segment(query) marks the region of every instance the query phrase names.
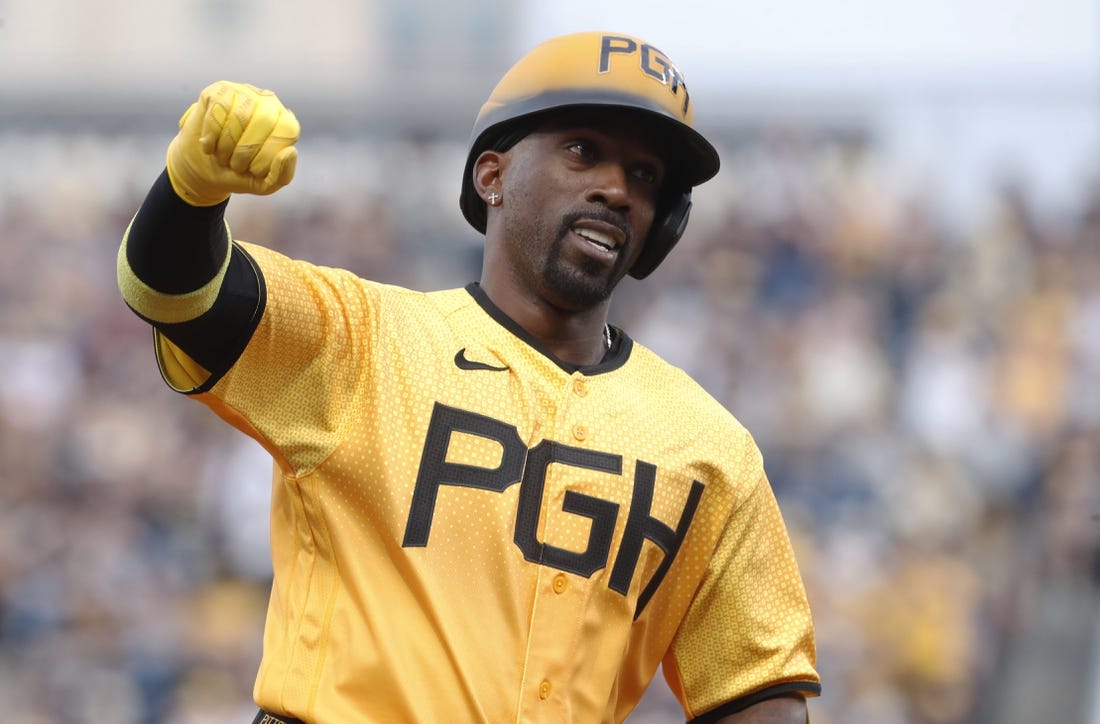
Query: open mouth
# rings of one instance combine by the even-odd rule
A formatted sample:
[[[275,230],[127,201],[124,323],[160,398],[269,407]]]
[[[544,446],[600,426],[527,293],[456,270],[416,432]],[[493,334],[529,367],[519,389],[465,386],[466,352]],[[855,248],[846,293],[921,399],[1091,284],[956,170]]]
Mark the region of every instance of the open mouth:
[[[606,250],[613,251],[617,248],[617,242],[612,236],[592,229],[584,228],[574,228],[573,231],[593,244]]]
[[[625,234],[618,228],[611,224],[589,220],[585,220],[570,227],[573,233],[587,242],[589,246],[602,255],[615,255],[625,243]]]

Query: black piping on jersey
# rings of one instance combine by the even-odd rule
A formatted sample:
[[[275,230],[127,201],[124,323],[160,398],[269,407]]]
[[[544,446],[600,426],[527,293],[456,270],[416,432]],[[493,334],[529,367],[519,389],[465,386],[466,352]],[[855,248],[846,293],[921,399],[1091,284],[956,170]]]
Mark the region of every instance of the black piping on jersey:
[[[821,695],[821,684],[814,682],[788,682],[769,687],[727,703],[690,720],[689,724],[712,724],[722,718],[739,712],[751,706],[766,700],[794,694],[802,694]]]
[[[476,281],[466,285],[465,289],[484,310],[492,318],[567,373],[580,371],[587,375],[592,375],[612,371],[622,366],[628,360],[633,344],[632,339],[619,329],[611,327],[612,343],[600,362],[594,365],[578,365],[566,362],[557,357],[531,334],[512,319],[491,301],[486,293]]]

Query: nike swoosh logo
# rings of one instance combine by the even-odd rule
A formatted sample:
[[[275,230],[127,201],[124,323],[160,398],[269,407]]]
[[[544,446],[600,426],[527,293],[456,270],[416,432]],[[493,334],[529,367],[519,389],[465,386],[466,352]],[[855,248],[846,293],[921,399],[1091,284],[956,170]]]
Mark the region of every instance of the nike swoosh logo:
[[[495,366],[487,363],[471,360],[465,356],[466,348],[462,348],[456,354],[454,360],[455,365],[460,369],[468,370],[508,371],[508,366]]]

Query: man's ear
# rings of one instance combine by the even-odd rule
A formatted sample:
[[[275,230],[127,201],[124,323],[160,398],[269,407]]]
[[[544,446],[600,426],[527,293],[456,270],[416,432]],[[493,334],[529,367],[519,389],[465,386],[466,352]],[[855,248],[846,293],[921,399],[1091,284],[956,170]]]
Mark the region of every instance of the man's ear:
[[[498,196],[501,192],[501,182],[500,178],[502,169],[503,157],[501,153],[493,150],[486,150],[481,153],[475,161],[472,170],[472,180],[474,188],[482,200],[488,201],[489,195],[495,192]]]

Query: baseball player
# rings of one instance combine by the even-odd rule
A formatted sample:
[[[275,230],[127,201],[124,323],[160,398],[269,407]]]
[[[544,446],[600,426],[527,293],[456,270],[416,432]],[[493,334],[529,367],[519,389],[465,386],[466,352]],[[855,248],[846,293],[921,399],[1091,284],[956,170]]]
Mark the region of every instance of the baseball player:
[[[692,188],[718,173],[719,155],[692,126],[694,100],[681,72],[655,46],[625,34],[587,32],[552,39],[532,50],[503,76],[476,118],[461,188],[460,209],[485,239],[481,279],[462,288],[424,293],[309,264],[233,238],[224,215],[234,193],[271,194],[293,179],[298,121],[272,92],[229,81],[210,84],[182,118],[161,174],[127,230],[118,257],[119,288],[130,307],[154,327],[157,361],[168,386],[197,400],[265,447],[274,459],[271,536],[274,577],[254,694],[260,722],[619,722],[636,706],[659,666],[691,722],[805,722],[806,696],[819,694],[811,615],[784,524],[751,434],[686,375],[606,321],[611,292],[625,275],[645,278],[677,243],[688,219]]]

